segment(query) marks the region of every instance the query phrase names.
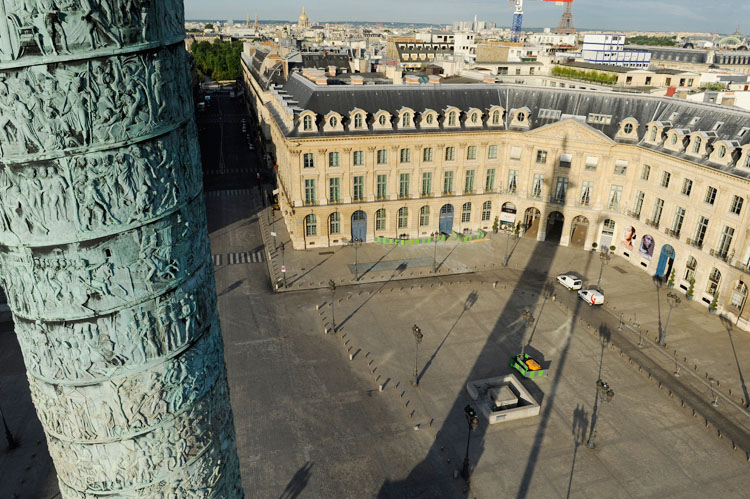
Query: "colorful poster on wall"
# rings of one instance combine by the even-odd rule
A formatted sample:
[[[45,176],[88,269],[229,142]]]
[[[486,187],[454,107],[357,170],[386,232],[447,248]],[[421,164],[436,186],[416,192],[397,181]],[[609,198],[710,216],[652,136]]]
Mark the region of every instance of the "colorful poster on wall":
[[[627,226],[623,234],[623,238],[620,244],[627,250],[633,250],[636,243],[636,237],[637,239],[636,230],[633,226]]]
[[[643,236],[640,247],[640,252],[643,257],[649,260],[653,257],[655,243],[652,236],[648,234]]]

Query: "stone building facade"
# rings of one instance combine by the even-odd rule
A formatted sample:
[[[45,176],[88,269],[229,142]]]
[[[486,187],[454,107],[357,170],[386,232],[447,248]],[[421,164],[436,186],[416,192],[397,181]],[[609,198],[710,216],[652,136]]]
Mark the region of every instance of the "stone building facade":
[[[55,2],[0,2],[0,286],[6,290],[26,368],[33,402],[45,432],[63,498],[118,497],[243,497],[206,223],[188,57],[185,51],[183,0],[151,2],[99,1]]]
[[[694,299],[708,305],[718,293],[718,307],[746,322],[747,281],[750,277],[750,229],[747,206],[750,183],[750,113],[720,107],[642,95],[487,84],[359,87],[317,85],[294,73],[283,87],[260,87],[246,70],[249,101],[264,124],[275,149],[282,212],[296,249],[344,244],[355,237],[371,243],[377,237],[423,238],[435,234],[493,229],[496,219],[500,228],[519,228],[522,235],[587,250],[610,247],[640,269],[669,278],[674,270],[676,288],[687,292],[693,279]]]

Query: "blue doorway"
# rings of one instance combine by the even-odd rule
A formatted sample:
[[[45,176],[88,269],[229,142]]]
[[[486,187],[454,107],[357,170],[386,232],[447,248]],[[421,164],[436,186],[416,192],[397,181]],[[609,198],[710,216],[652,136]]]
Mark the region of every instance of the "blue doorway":
[[[366,214],[363,210],[358,210],[352,215],[351,220],[351,226],[352,240],[358,240],[362,242],[366,242],[367,223],[366,218]]]
[[[454,216],[454,209],[452,205],[447,204],[442,207],[440,211],[439,226],[439,231],[444,234],[450,235],[452,231]]]
[[[675,257],[675,250],[671,245],[665,244],[662,248],[660,257],[656,272],[656,275],[660,277],[666,277],[668,278],[672,270],[673,265]]]

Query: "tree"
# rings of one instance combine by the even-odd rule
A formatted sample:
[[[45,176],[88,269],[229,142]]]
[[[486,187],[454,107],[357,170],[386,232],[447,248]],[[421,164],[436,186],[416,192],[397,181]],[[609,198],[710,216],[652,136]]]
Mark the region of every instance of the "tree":
[[[204,27],[204,29],[211,30],[215,29],[212,23],[207,23]]]
[[[238,40],[227,42],[218,39],[211,43],[206,41],[195,43],[191,46],[191,51],[195,58],[196,66],[200,74],[215,80],[235,80],[241,77],[241,66],[240,62],[242,50],[242,42]]]

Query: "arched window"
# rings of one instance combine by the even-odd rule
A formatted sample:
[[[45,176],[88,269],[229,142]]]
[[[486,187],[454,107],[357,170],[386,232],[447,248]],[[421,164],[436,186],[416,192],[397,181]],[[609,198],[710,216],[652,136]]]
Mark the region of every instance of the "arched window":
[[[381,115],[379,118],[379,123],[381,126],[385,126],[387,121],[387,119],[385,115]]]
[[[462,223],[470,222],[471,216],[471,204],[472,203],[468,202],[463,204],[462,208],[462,212],[461,219]]]
[[[719,284],[721,279],[721,273],[717,268],[713,268],[710,273],[707,287],[706,292],[712,295],[715,295],[718,289]]]
[[[358,129],[363,127],[363,117],[361,113],[357,113],[354,117],[354,126],[357,130]]]
[[[624,133],[628,135],[630,135],[633,131],[634,128],[632,123],[626,123],[624,126]]]
[[[408,113],[404,113],[402,116],[402,127],[410,127],[411,125],[411,115]]]
[[[749,149],[746,153],[746,155],[744,163],[744,167],[746,168],[750,168],[750,151]]]
[[[311,214],[305,217],[305,228],[307,236],[317,236],[317,218],[315,214]]]
[[[408,224],[408,208],[404,207],[398,210],[398,228],[406,228]]]
[[[335,212],[330,215],[329,232],[331,234],[336,234],[340,233],[340,213]]]
[[[723,158],[726,156],[727,150],[726,146],[723,145],[719,147],[718,156],[719,158]]]
[[[672,145],[678,144],[677,143],[678,139],[678,135],[676,133],[672,135],[672,137],[671,141]]]
[[[429,226],[430,210],[429,206],[423,206],[420,210],[420,226]]]
[[[455,126],[456,124],[456,113],[452,111],[448,113],[448,125],[451,126]]]
[[[500,114],[499,110],[495,110],[492,114],[492,123],[493,125],[497,125],[500,124]]]
[[[303,129],[306,131],[312,130],[313,126],[313,121],[311,116],[310,115],[306,115],[303,119]]]
[[[386,209],[380,209],[376,211],[375,222],[376,230],[385,230],[386,226]]]
[[[491,214],[492,202],[491,201],[487,201],[483,203],[482,210],[482,215],[481,217],[482,221],[489,221],[490,219]]]
[[[695,139],[693,145],[693,153],[698,153],[700,149],[701,145],[702,142],[700,137],[695,137]]]
[[[477,113],[473,113],[471,117],[471,121],[474,125],[475,124],[478,122],[479,118],[479,114]]]
[[[521,112],[519,112],[518,114],[517,112],[516,118],[519,123],[523,123],[524,122],[526,118],[525,113]]]
[[[426,118],[426,123],[430,125],[433,123],[433,114],[428,114]]]
[[[657,134],[658,130],[656,126],[653,126],[651,130],[650,140],[651,142],[655,142],[657,137]]]
[[[684,279],[688,282],[692,281],[695,276],[695,271],[697,266],[697,262],[694,257],[690,256],[687,261],[686,266],[686,270],[684,275]]]

